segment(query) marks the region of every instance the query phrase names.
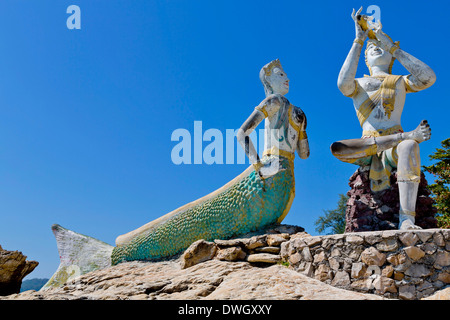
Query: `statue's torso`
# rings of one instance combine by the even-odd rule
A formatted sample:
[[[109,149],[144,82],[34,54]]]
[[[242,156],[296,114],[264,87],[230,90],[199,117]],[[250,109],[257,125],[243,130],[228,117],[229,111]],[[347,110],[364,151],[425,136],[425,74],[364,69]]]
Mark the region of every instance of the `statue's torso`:
[[[363,131],[376,131],[389,129],[401,125],[401,117],[405,101],[406,91],[404,81],[401,77],[400,80],[395,83],[395,99],[394,108],[391,113],[387,113],[383,105],[382,101],[379,101],[364,123],[362,123],[362,127]],[[357,94],[353,98],[355,110],[358,110],[363,103],[380,88],[383,79],[372,77],[357,78],[358,88]]]
[[[271,149],[273,147],[293,153],[296,151],[299,137],[298,129],[304,120],[304,116],[303,111],[299,108],[290,104],[288,100],[284,98],[283,100],[284,106],[282,104],[277,111],[265,119],[265,150]],[[282,110],[286,107],[286,111]]]

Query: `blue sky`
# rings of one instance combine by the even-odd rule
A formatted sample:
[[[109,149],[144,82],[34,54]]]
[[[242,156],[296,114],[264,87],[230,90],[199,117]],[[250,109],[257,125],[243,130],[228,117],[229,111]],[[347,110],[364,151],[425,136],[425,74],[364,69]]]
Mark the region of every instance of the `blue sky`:
[[[430,164],[428,157],[449,134],[446,95],[449,86],[448,43],[445,38],[450,4],[445,1],[344,1],[232,1],[179,0],[169,1],[1,0],[0,6],[0,245],[6,250],[18,250],[41,264],[28,277],[50,277],[60,264],[56,243],[50,228],[55,223],[114,245],[115,238],[218,188],[242,172],[249,164],[176,165],[171,162],[171,150],[177,143],[170,140],[173,130],[184,128],[193,132],[194,121],[202,121],[203,129],[237,129],[265,96],[258,76],[260,67],[278,57],[291,81],[287,98],[306,112],[311,155],[307,160],[295,159],[296,198],[284,223],[303,226],[309,234],[316,234],[314,223],[324,210],[335,208],[340,194],[348,191],[348,179],[357,167],[339,161],[330,154],[329,145],[336,140],[361,137],[361,130],[350,99],[341,95],[336,84],[338,73],[354,38],[354,26],[350,16],[353,7],[379,5],[384,30],[405,50],[431,66],[437,74],[437,82],[428,90],[407,96],[402,122],[405,131],[414,129],[422,119],[428,119],[432,129],[432,139],[421,144],[422,164]],[[73,3],[81,8],[81,30],[68,30],[66,8]],[[357,76],[369,73],[361,59]],[[394,73],[407,74],[406,70],[396,61]]]

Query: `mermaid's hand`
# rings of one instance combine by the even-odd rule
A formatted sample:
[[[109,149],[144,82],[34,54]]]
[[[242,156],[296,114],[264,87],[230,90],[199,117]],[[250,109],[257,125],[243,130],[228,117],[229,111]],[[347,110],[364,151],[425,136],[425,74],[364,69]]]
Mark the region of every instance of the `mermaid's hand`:
[[[282,168],[281,164],[279,160],[280,159],[273,159],[268,163],[267,163],[262,167],[259,170],[259,176],[260,174],[261,178],[266,179],[276,174],[281,171],[285,170],[285,168]]]

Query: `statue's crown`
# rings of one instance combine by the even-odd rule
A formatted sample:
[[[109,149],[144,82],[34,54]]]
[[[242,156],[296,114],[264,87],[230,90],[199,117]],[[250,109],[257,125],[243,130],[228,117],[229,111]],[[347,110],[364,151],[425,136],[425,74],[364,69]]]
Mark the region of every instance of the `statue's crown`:
[[[279,59],[276,59],[272,61],[265,66],[263,68],[264,71],[266,76],[270,76],[272,72],[273,68],[277,67],[282,68]]]

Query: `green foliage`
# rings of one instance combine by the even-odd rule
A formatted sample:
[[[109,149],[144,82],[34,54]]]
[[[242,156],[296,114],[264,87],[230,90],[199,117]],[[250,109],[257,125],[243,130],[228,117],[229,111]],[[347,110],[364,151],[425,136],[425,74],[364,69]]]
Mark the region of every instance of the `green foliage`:
[[[278,264],[284,266],[285,267],[289,267],[290,265],[291,264],[287,261],[281,261],[279,262],[278,263]]]
[[[324,210],[325,216],[321,216],[317,219],[315,223],[317,232],[322,233],[327,229],[331,228],[331,232],[327,234],[337,234],[344,233],[345,231],[346,222],[345,218],[346,212],[346,204],[349,198],[348,196],[343,194],[339,194],[339,199],[337,208],[333,210]]]
[[[422,166],[426,171],[434,175],[435,179],[435,183],[429,185],[429,188],[435,201],[435,206],[438,211],[436,218],[438,221],[438,226],[442,228],[450,228],[450,191],[449,187],[450,181],[450,138],[441,141],[442,148],[437,148],[435,152],[428,157],[432,160],[438,160],[435,164],[428,166]]]

